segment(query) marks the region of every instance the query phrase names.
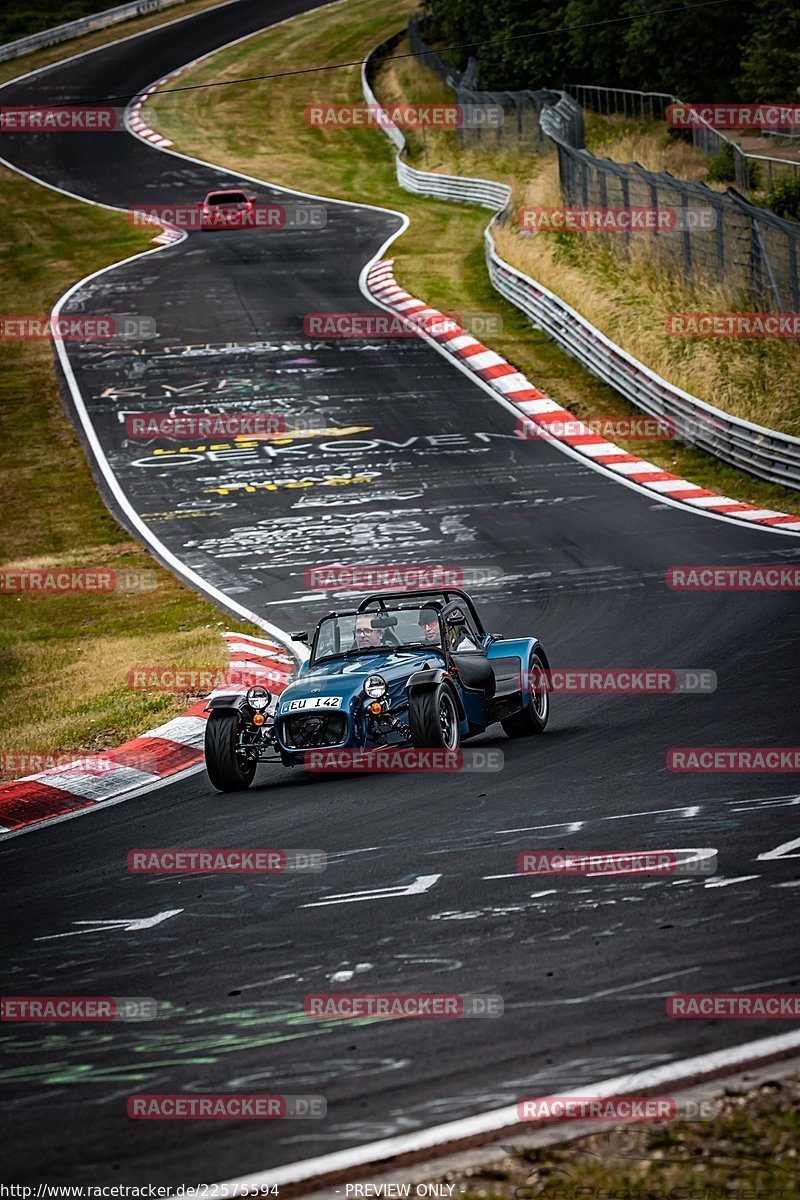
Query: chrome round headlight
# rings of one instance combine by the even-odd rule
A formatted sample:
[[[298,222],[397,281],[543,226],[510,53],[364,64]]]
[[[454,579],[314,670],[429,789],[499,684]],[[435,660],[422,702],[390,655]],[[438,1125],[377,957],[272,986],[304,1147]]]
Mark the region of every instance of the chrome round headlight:
[[[388,686],[384,678],[376,674],[367,677],[364,684],[364,692],[370,699],[375,700],[382,699],[386,694]]]
[[[270,693],[264,688],[260,686],[255,686],[248,689],[246,696],[246,701],[250,707],[257,711],[263,710],[267,708],[271,699]]]

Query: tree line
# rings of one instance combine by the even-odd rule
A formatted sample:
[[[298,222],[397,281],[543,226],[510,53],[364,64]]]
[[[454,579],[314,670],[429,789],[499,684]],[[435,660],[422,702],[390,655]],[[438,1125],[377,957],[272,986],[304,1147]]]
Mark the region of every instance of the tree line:
[[[431,20],[430,30],[438,45],[450,47],[479,43],[468,48],[446,50],[442,57],[463,69],[471,55],[478,61],[480,87],[490,90],[518,90],[578,83],[671,93],[687,101],[797,100],[800,83],[800,5],[797,0],[715,0],[701,5],[697,0],[553,0],[538,6],[527,0],[424,0],[424,11]]]

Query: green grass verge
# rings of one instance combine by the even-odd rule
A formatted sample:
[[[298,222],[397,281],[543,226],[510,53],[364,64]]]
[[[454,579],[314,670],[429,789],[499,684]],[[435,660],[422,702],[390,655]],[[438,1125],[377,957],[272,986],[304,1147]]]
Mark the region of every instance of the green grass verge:
[[[55,377],[53,347],[49,341],[0,341],[0,376],[4,382],[0,412],[0,571],[50,567],[101,567],[148,571],[157,586],[143,593],[45,594],[0,593],[0,705],[4,714],[0,752],[93,752],[116,745],[185,709],[189,696],[131,692],[125,676],[135,665],[226,666],[227,652],[219,632],[225,628],[253,628],[230,620],[163,569],[111,517],[98,494],[82,448],[63,409]],[[131,229],[124,215],[83,205],[37,185],[5,169],[0,169],[0,270],[5,281],[3,312],[8,315],[47,315],[56,299],[76,280],[108,264],[149,248],[152,235]]]
[[[628,417],[639,412],[533,329],[519,311],[500,298],[489,283],[483,259],[482,234],[488,218],[484,209],[412,196],[397,186],[390,144],[381,130],[310,127],[303,118],[306,105],[317,103],[361,103],[360,70],[354,67],[169,95],[157,93],[158,128],[169,135],[179,150],[254,176],[302,190],[401,209],[412,219],[408,231],[392,246],[398,279],[411,293],[448,312],[488,312],[503,319],[503,334],[491,337],[491,347],[523,371],[541,388],[583,419]],[[415,0],[392,0],[378,9],[372,0],[347,0],[324,11],[307,15],[213,56],[183,77],[186,83],[199,84],[360,59],[390,33],[403,26]],[[797,492],[750,478],[703,453],[673,442],[618,439],[627,448],[699,484],[746,502],[787,512],[798,509]],[[395,77],[390,63],[379,80],[380,97],[390,101],[394,87],[415,101],[446,98],[437,79],[406,58]],[[498,165],[495,156],[463,154],[458,169],[500,177],[515,164],[507,158]],[[426,164],[451,169],[449,151],[431,141],[424,148]],[[416,90],[408,90],[407,78],[417,77]]]

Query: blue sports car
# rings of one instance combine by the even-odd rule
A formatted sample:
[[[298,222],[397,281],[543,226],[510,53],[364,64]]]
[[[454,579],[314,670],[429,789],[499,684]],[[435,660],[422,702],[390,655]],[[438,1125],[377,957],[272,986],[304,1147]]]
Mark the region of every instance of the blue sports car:
[[[457,750],[462,740],[480,733],[497,721],[511,738],[543,733],[549,717],[548,659],[536,637],[509,639],[485,632],[473,602],[463,590],[450,589],[380,593],[367,596],[354,611],[330,613],[320,621],[313,636],[309,657],[301,666],[297,677],[274,701],[265,687],[250,687],[246,693],[218,694],[209,699],[205,746],[206,769],[213,786],[223,792],[249,787],[260,761],[302,766],[308,752],[323,750],[366,751],[396,746]],[[292,640],[308,643],[307,633],[296,633]]]

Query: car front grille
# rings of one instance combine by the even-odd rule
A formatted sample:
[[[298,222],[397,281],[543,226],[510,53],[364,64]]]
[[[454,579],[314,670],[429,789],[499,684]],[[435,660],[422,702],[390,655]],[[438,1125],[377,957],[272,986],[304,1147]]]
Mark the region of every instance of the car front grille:
[[[279,733],[281,741],[290,749],[305,749],[337,746],[346,739],[347,723],[346,716],[341,713],[306,713],[281,719]]]

